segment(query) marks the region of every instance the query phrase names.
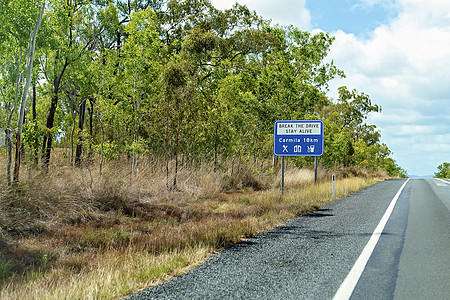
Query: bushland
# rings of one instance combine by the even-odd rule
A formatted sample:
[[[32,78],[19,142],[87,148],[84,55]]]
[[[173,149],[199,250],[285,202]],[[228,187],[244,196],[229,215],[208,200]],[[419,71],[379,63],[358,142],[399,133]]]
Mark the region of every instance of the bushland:
[[[337,179],[337,196],[341,197],[387,177],[383,172],[369,172],[355,168],[330,169],[319,167],[318,183],[314,185],[314,169],[299,168],[287,163],[285,177],[285,194],[280,193],[280,168],[271,161],[245,161],[237,171],[232,162],[224,162],[219,168],[207,163],[195,165],[183,164],[179,166],[177,189],[167,186],[167,175],[164,171],[162,158],[142,157],[137,167],[131,168],[131,162],[125,157],[101,165],[93,162],[77,167],[67,166],[64,150],[56,150],[59,154],[47,170],[30,167],[22,169],[21,182],[8,189],[5,178],[1,178],[0,211],[0,275],[1,287],[0,298],[19,299],[49,299],[64,298],[107,299],[120,297],[180,274],[231,243],[239,242],[292,218],[319,208],[331,202],[331,174],[335,172]],[[5,166],[5,158],[1,156],[0,167]]]

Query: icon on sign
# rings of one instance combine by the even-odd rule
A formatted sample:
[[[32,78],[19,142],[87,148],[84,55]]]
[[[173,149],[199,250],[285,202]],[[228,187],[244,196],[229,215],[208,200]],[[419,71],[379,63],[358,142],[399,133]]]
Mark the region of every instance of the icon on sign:
[[[283,151],[281,152],[288,152],[288,145],[282,145],[283,147]]]
[[[308,146],[308,153],[313,153],[315,149],[315,145],[312,145]]]

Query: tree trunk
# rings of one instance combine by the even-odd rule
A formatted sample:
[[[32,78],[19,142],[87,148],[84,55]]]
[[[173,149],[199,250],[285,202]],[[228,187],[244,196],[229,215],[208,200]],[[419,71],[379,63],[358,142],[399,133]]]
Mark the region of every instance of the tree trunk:
[[[32,114],[33,122],[36,122],[37,118],[36,105],[37,95],[36,91],[36,87],[34,84],[32,88],[33,93],[32,102]],[[34,144],[33,148],[34,147],[33,151],[34,153],[34,162],[35,166],[37,166],[39,162],[38,161],[38,150],[36,146]]]
[[[215,130],[214,145],[214,171],[217,171],[218,161],[218,136],[219,122],[217,122]]]
[[[15,163],[14,168],[13,179],[14,183],[19,181],[19,175],[21,162],[25,152],[23,144],[21,142],[21,138],[19,130],[16,134],[16,139],[15,158]],[[25,116],[22,118],[25,119]],[[23,121],[24,124],[24,120]]]
[[[89,134],[91,141],[95,140],[94,139],[93,128],[93,123],[94,109],[95,99],[93,98],[89,98],[90,110],[88,107],[87,109],[89,113]],[[92,147],[93,142],[91,142],[90,141],[89,146],[88,157],[90,158],[93,152]]]
[[[9,188],[12,184],[11,176],[12,158],[12,139],[11,122],[13,114],[16,110],[19,96],[20,86],[22,79],[22,75],[24,71],[20,72],[20,68],[22,60],[22,55],[20,54],[20,58],[17,64],[17,78],[16,82],[15,93],[14,104],[11,109],[9,102],[5,101],[5,106],[7,113],[5,133],[6,136],[5,139],[7,150],[7,181]]]
[[[84,128],[84,124],[86,107],[86,100],[82,100],[81,105],[80,103],[79,119],[78,128],[79,126],[78,135],[79,133],[77,146],[76,148],[75,165],[79,167],[80,165],[81,167],[81,158],[83,149],[82,148],[83,139],[82,134]]]
[[[91,139],[93,139],[93,123],[94,107],[94,101],[93,99],[89,99],[90,105],[91,107],[89,111],[89,122],[90,128],[89,126],[90,134]]]
[[[43,143],[43,158],[42,162],[44,168],[48,168],[50,160],[52,146],[53,136],[50,131],[53,128],[55,116],[59,98],[59,89],[61,82],[63,76],[69,64],[67,57],[62,69],[58,77],[54,79],[53,87],[54,89],[49,112],[46,125],[47,131],[44,136]]]
[[[72,107],[72,127],[70,139],[70,146],[71,151],[70,160],[70,165],[73,165],[74,163],[75,158],[74,153],[74,136],[76,124],[75,125],[76,119],[76,112]]]
[[[173,186],[176,190],[177,185],[177,181],[178,165],[178,159],[179,141],[179,128],[178,128],[176,133],[176,137],[175,154],[175,164],[174,175]]]
[[[48,118],[47,116],[47,121],[46,125],[48,132],[44,135],[43,144],[43,160],[42,160],[44,168],[48,168],[50,160],[51,154],[51,150],[52,146],[53,136],[49,131],[53,128],[55,115],[58,102],[58,93],[54,94],[52,98]]]
[[[169,160],[170,156],[169,155],[168,136],[168,130],[166,125],[165,128],[164,140],[165,154],[165,160],[166,178],[166,188],[169,189]]]
[[[8,128],[6,128],[5,131],[6,138],[5,139],[7,151],[7,176],[8,186],[10,187],[12,183],[11,180],[11,175],[12,155],[12,147],[11,130]]]
[[[19,176],[21,160],[21,141],[20,134],[18,131],[16,134],[16,140],[15,157],[15,161],[13,177],[13,180],[16,184],[19,180]]]
[[[43,2],[41,10],[35,23],[34,30],[30,32],[30,35],[27,53],[26,72],[27,75],[23,89],[19,115],[18,122],[17,145],[15,162],[14,175],[14,181],[17,182],[19,181],[19,175],[21,159],[21,142],[23,122],[25,114],[25,110],[26,100],[31,83],[31,79],[33,64],[35,49],[36,37],[41,25],[42,18],[44,11],[45,5],[45,1]]]
[[[173,186],[174,189],[177,189],[177,184],[178,166],[179,146],[179,142],[180,134],[183,118],[183,114],[181,113],[178,119],[178,121],[176,133],[175,155],[175,164]]]
[[[101,116],[99,113],[99,120],[101,131],[101,149],[100,166],[100,178],[102,175],[103,158],[104,156],[104,130],[102,121]]]

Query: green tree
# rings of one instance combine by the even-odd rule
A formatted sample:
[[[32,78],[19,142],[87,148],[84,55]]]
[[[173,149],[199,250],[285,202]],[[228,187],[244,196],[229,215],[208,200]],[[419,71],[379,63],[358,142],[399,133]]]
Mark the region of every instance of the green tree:
[[[366,124],[368,114],[381,111],[380,107],[372,103],[368,95],[343,87],[339,88],[339,98],[334,102],[326,97],[329,80],[345,75],[333,63],[325,61],[334,39],[327,33],[314,34],[291,27],[273,26],[243,5],[236,4],[230,9],[222,11],[212,6],[209,0],[115,0],[97,1],[75,0],[56,1],[50,0],[39,35],[46,43],[38,49],[40,80],[36,80],[39,102],[31,117],[33,121],[25,126],[24,143],[33,148],[38,140],[42,142],[43,166],[48,166],[54,138],[70,140],[71,162],[78,165],[96,149],[101,153],[101,161],[126,154],[131,162],[132,174],[136,174],[141,154],[146,153],[165,159],[167,188],[177,188],[178,164],[208,161],[217,168],[224,162],[232,161],[232,166],[251,161],[266,160],[272,156],[273,122],[280,119],[321,118],[325,123],[325,153],[320,162],[327,166],[356,166],[376,170],[382,169],[392,174],[401,172],[386,145],[380,143],[380,134],[375,125]],[[8,122],[19,121],[16,111],[23,88],[26,44],[15,36],[28,37],[29,31],[9,30],[5,25],[0,28],[0,51],[5,54],[7,46],[14,50],[10,57],[1,56],[2,119]],[[35,24],[18,13],[17,17],[3,6],[5,24],[12,19]],[[296,164],[311,164],[310,158],[298,158]],[[27,4],[19,1],[0,0],[4,3]],[[168,170],[173,160],[175,168]]]
[[[26,63],[25,68],[26,76],[21,97],[18,121],[18,130],[16,138],[16,152],[14,174],[14,181],[17,182],[19,181],[20,168],[21,162],[21,150],[22,135],[23,123],[25,116],[25,111],[26,101],[31,83],[32,77],[31,79],[32,74],[36,42],[37,35],[40,28],[45,7],[45,1],[42,1],[41,9],[36,18],[34,26],[30,31],[28,46],[26,56]]]
[[[359,140],[363,135],[364,130],[369,130],[372,135],[375,127],[366,125],[365,121],[370,113],[377,112],[381,112],[381,107],[375,104],[373,104],[369,96],[364,93],[359,93],[355,90],[350,91],[344,86],[338,89],[339,97],[336,104],[329,108],[330,113],[335,112],[339,113],[332,116],[332,119],[343,129],[351,129],[357,132],[362,131],[361,135],[355,135],[355,140]]]
[[[438,171],[438,172],[433,173],[435,174],[435,178],[450,178],[450,163],[444,162],[437,167]]]
[[[128,123],[130,140],[127,146],[128,154],[133,157],[132,170],[136,169],[138,164],[139,154],[144,151],[141,146],[140,136],[144,135],[145,129],[143,124],[151,118],[150,113],[154,105],[159,89],[157,85],[160,71],[160,55],[162,46],[159,39],[156,24],[156,15],[152,9],[146,9],[134,13],[126,27],[126,32],[128,36],[123,46],[122,56],[123,60],[123,74],[120,95],[116,94],[116,101],[121,98],[121,105],[128,112],[126,118],[121,118]]]
[[[14,174],[14,180],[19,181],[20,159],[20,152],[22,136],[22,130],[26,101],[29,89],[32,79],[32,75],[36,40],[37,34],[40,28],[45,6],[45,1],[12,1],[4,0],[0,2],[0,10],[1,20],[0,31],[1,73],[0,77],[1,81],[1,94],[5,109],[5,128],[8,158],[7,159],[7,176],[8,184],[11,185],[12,142],[12,136],[11,121],[19,103],[19,111],[16,141],[16,154]],[[27,74],[24,79],[23,73]]]
[[[60,99],[65,74],[69,66],[77,62],[94,42],[94,36],[85,40],[82,31],[87,28],[83,26],[89,19],[89,7],[83,1],[71,0],[65,1],[51,1],[52,10],[47,13],[48,30],[54,33],[50,35],[48,46],[43,56],[44,66],[44,74],[47,79],[51,93],[51,99],[46,121],[46,131],[43,140],[42,150],[43,156],[43,166],[48,167],[50,161],[54,132],[55,116]]]

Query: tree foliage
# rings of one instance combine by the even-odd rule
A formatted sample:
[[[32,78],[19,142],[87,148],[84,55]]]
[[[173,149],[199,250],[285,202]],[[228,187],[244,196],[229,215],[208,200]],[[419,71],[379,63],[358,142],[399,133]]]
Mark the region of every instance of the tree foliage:
[[[14,181],[18,182],[21,159],[21,150],[22,131],[27,95],[31,84],[34,58],[37,35],[40,28],[45,6],[45,1],[16,1],[2,0],[0,3],[0,37],[2,40],[0,43],[0,91],[2,103],[0,107],[4,108],[5,122],[5,132],[7,148],[7,177],[8,185],[11,185],[12,142],[13,134],[11,127],[12,118],[17,108],[19,109],[17,125],[15,162],[14,175]]]
[[[111,0],[95,1],[75,0],[51,1],[46,10],[37,45],[38,62],[33,71],[38,96],[35,116],[31,118],[30,107],[24,128],[24,144],[28,152],[35,153],[38,142],[42,145],[41,152],[43,165],[48,166],[52,149],[56,142],[71,141],[71,163],[79,164],[97,152],[103,161],[125,154],[132,160],[132,171],[137,171],[140,155],[149,155],[164,158],[168,187],[176,185],[178,164],[183,163],[211,162],[218,168],[223,162],[268,159],[272,157],[273,123],[281,119],[322,119],[325,123],[325,152],[320,162],[326,166],[352,166],[385,171],[392,175],[399,175],[402,171],[390,156],[388,147],[380,142],[380,134],[375,126],[365,123],[369,114],[381,112],[381,107],[372,103],[368,95],[341,86],[337,100],[327,98],[328,84],[333,78],[345,76],[333,63],[325,61],[334,39],[327,33],[314,34],[291,27],[274,26],[243,5],[235,4],[231,9],[220,11],[207,0]],[[2,40],[0,44],[2,95],[1,117],[3,121],[10,115],[18,118],[11,106],[14,98],[13,87],[24,63],[20,59],[24,46],[16,36],[27,35],[22,29],[33,25],[32,19],[15,10],[3,17],[10,26],[0,26]],[[36,9],[31,2],[2,0],[2,12],[7,10],[6,5],[28,5]],[[309,158],[296,158],[296,164],[310,164]]]
[[[450,178],[450,163],[446,162],[444,162],[437,167],[438,171],[439,172],[435,172],[435,178]]]

